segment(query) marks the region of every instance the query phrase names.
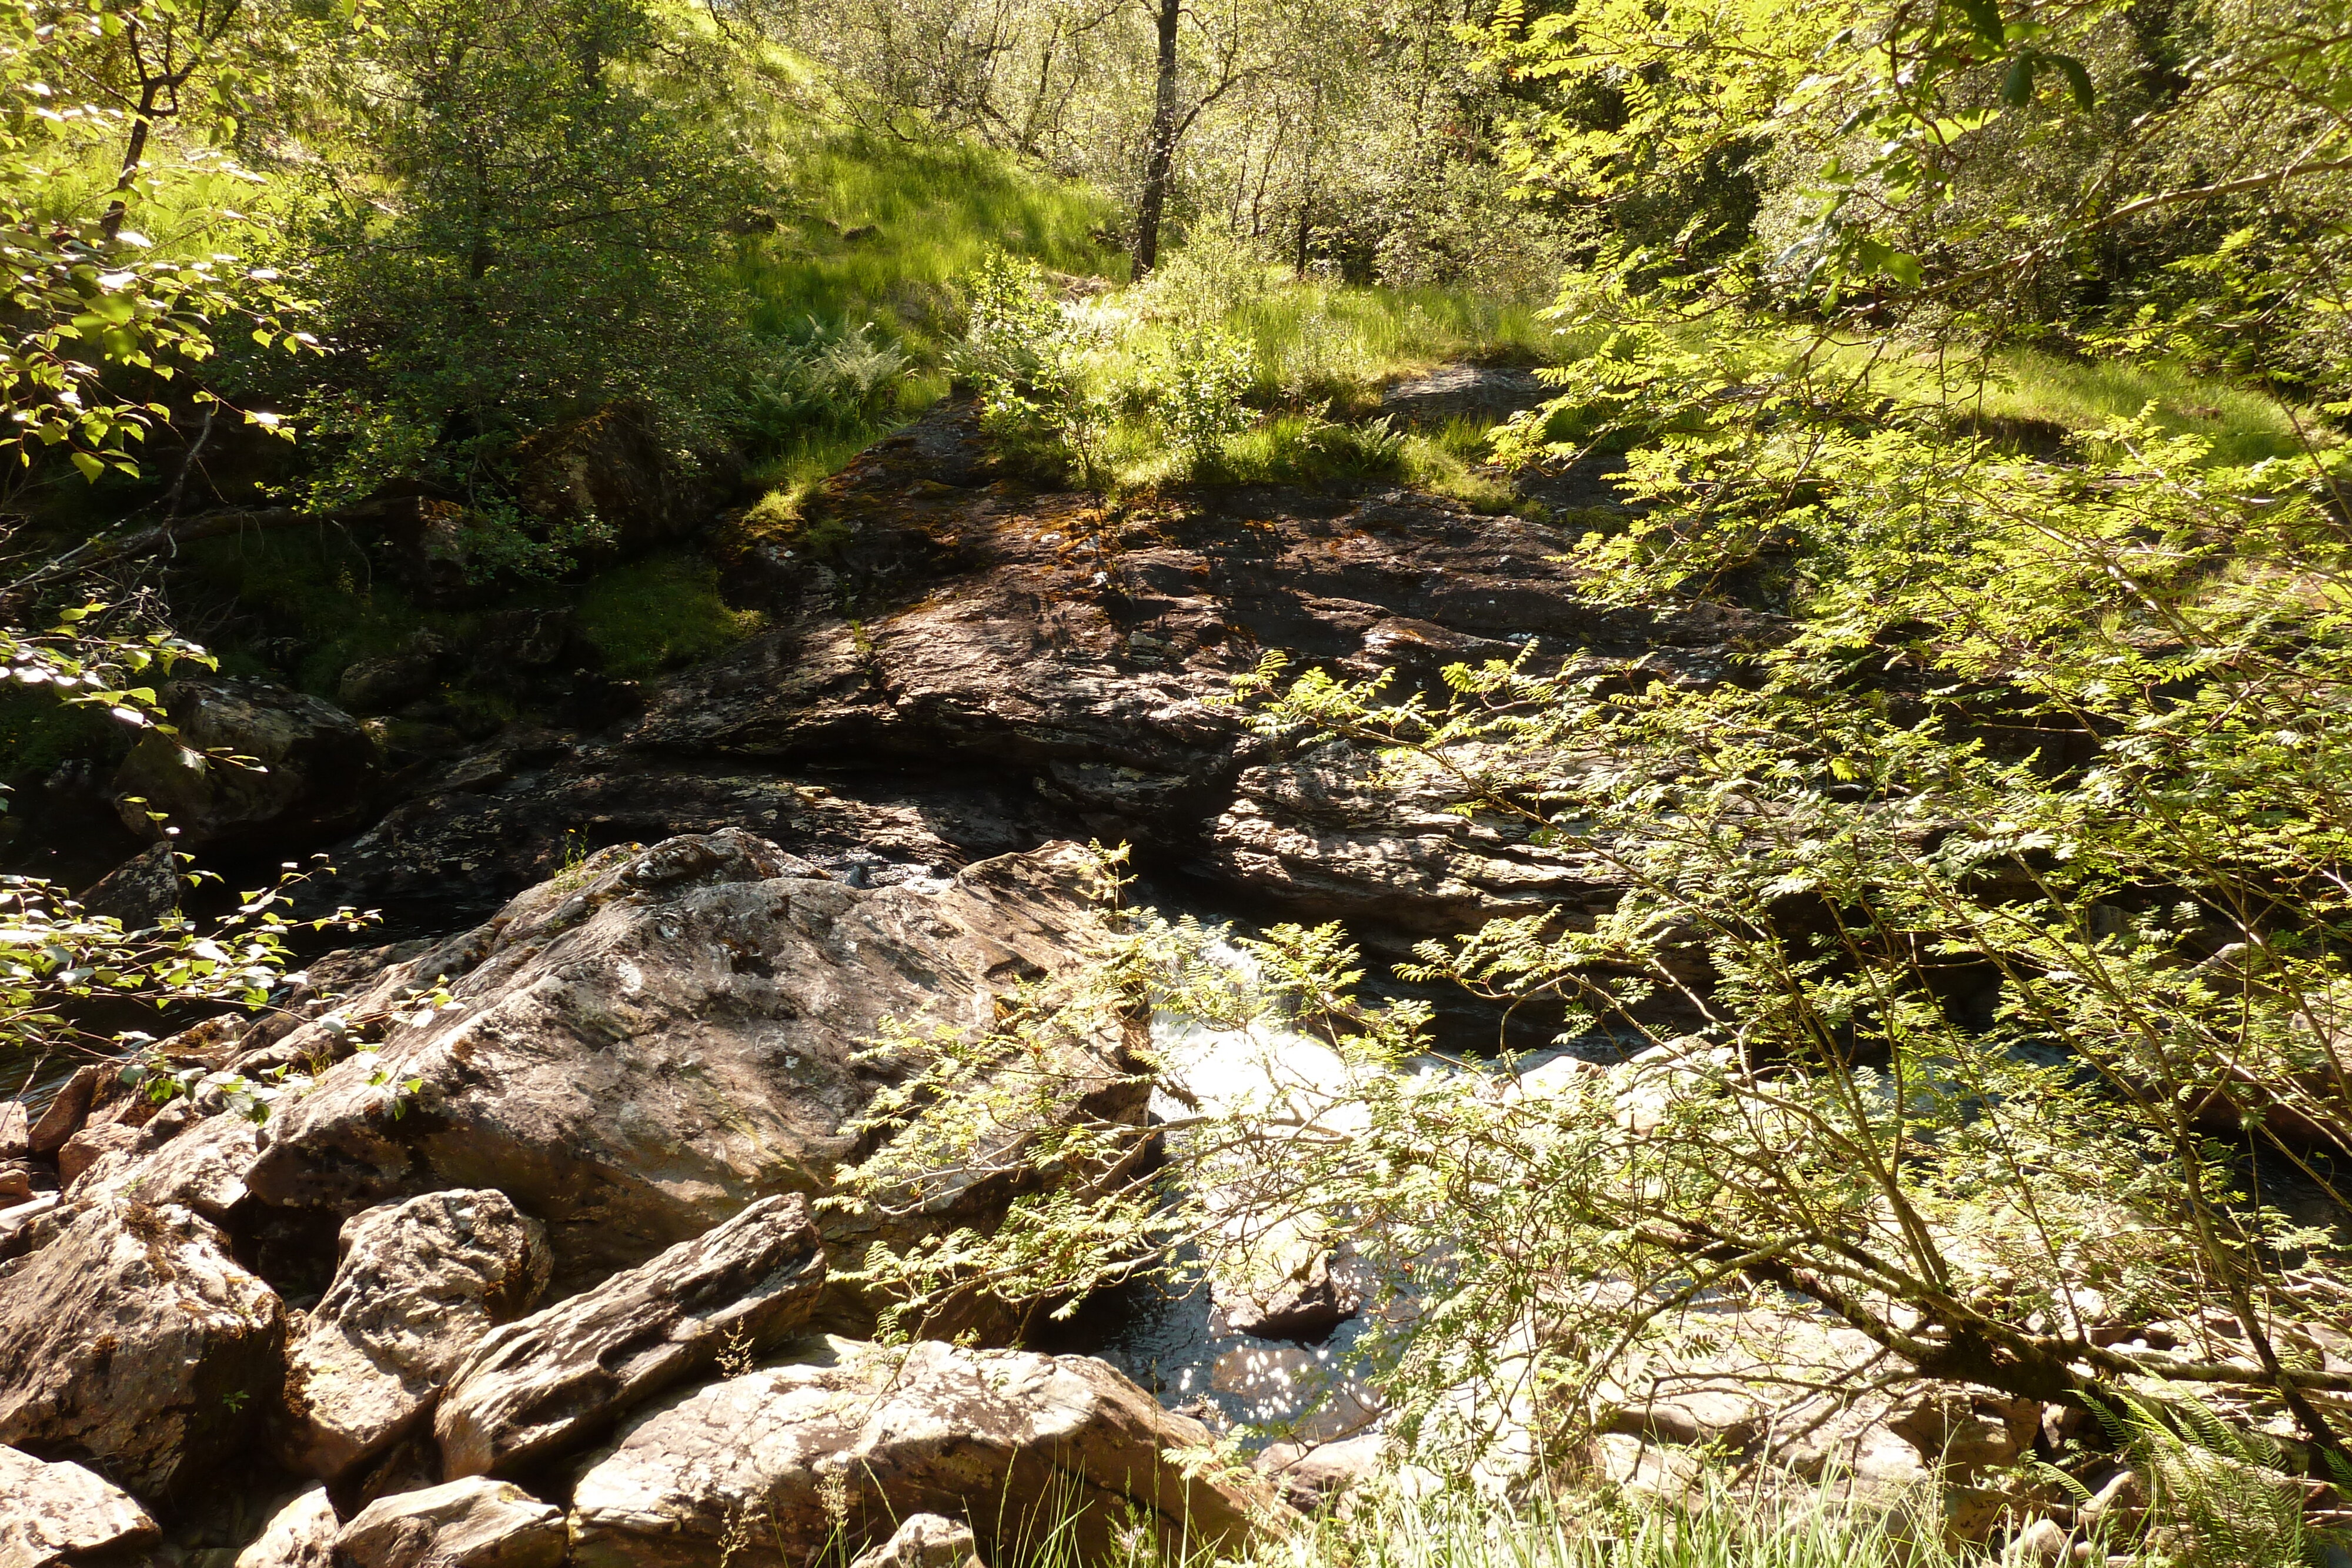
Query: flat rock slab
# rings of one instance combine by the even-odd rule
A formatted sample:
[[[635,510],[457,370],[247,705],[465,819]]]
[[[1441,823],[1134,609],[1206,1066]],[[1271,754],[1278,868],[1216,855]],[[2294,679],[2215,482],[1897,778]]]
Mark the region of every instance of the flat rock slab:
[[[1542,403],[1554,394],[1532,369],[1458,364],[1451,365],[1392,385],[1381,395],[1381,410],[1417,424],[1435,424],[1459,418],[1492,423]]]
[[[156,1522],[127,1494],[77,1463],[43,1461],[12,1448],[0,1446],[0,1568],[40,1568],[61,1560],[120,1549],[134,1549],[155,1541],[160,1534]]]
[[[730,1354],[753,1354],[786,1338],[808,1321],[822,1292],[825,1271],[823,1250],[805,1200],[794,1194],[764,1198],[705,1235],[549,1309],[490,1333],[456,1372],[435,1416],[446,1472],[453,1478],[516,1469],[599,1438],[622,1412]]]
[[[335,1561],[351,1568],[556,1568],[564,1559],[567,1542],[562,1513],[510,1484],[477,1477],[375,1500],[342,1527],[335,1541]]]
[[[278,1380],[285,1325],[281,1302],[269,1287],[234,1260],[223,1232],[185,1208],[117,1197],[101,1200],[71,1218],[52,1239],[0,1276],[0,1441],[56,1457],[92,1456],[117,1479],[149,1498],[168,1496],[204,1467],[238,1453]]]
[[[1082,1558],[1106,1546],[1115,1530],[1137,1514],[1195,1546],[1240,1543],[1272,1498],[1256,1481],[1184,1472],[1175,1453],[1209,1441],[1205,1427],[1160,1409],[1148,1394],[1106,1364],[1089,1357],[971,1350],[931,1340],[897,1348],[827,1337],[792,1350],[797,1360],[701,1388],[638,1416],[579,1479],[572,1517],[575,1568],[685,1568],[715,1561],[719,1542],[749,1515],[758,1520],[739,1564],[800,1564],[827,1547],[836,1528],[826,1494],[848,1499],[840,1524],[852,1549],[885,1540],[910,1512],[969,1520],[992,1560],[1002,1561],[1067,1518]]]
[[[558,1291],[577,1290],[706,1231],[764,1193],[827,1193],[839,1166],[859,1151],[856,1122],[877,1092],[918,1064],[869,1052],[886,1017],[966,1030],[992,1023],[999,998],[1021,980],[1071,967],[1101,925],[1087,893],[1091,858],[1067,844],[982,862],[941,883],[858,889],[826,878],[751,834],[731,831],[606,853],[517,899],[490,924],[389,969],[347,1011],[391,1017],[381,1048],[330,1068],[309,1095],[281,1110],[247,1182],[265,1204],[352,1212],[424,1191],[452,1187],[500,1189],[550,1227]],[[1127,1081],[1126,1033],[1108,1019],[1100,1039],[1072,1044],[1065,1066],[1076,1107],[1093,1088]],[[455,1004],[418,1022],[402,998],[439,977]],[[1141,1091],[1123,1113],[1141,1121]]]
[[[458,1364],[492,1328],[518,1318],[533,1304],[549,1279],[549,1255],[543,1228],[496,1191],[455,1191],[425,1195],[355,1216],[341,1228],[339,1263],[333,1281],[288,1353],[284,1409],[275,1426],[275,1446],[289,1469],[333,1481],[376,1457],[415,1427]]]

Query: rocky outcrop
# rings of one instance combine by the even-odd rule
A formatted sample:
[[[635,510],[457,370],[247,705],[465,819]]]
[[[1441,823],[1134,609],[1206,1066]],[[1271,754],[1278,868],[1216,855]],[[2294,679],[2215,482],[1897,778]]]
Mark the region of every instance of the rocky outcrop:
[[[739,1563],[770,1564],[807,1561],[840,1530],[853,1548],[885,1540],[908,1513],[932,1512],[970,1521],[989,1560],[1002,1561],[1066,1518],[1081,1554],[1099,1549],[1130,1512],[1195,1546],[1240,1543],[1272,1495],[1255,1481],[1206,1470],[1188,1474],[1175,1453],[1207,1442],[1206,1427],[1162,1410],[1145,1393],[1105,1364],[1088,1357],[968,1350],[928,1340],[898,1348],[828,1338],[802,1347],[791,1362],[712,1385],[646,1412],[583,1472],[575,1490],[572,1521],[576,1568],[679,1568],[713,1560],[717,1542],[738,1531],[749,1542]]]
[[[1067,969],[1100,928],[1087,892],[1089,857],[1066,845],[980,863],[943,883],[857,889],[744,832],[730,831],[606,855],[516,900],[488,925],[386,971],[346,1012],[387,1019],[381,1047],[328,1070],[307,1096],[282,1107],[247,1182],[265,1203],[352,1212],[419,1192],[451,1187],[496,1187],[550,1227],[559,1290],[579,1288],[705,1231],[765,1192],[828,1192],[837,1166],[861,1147],[855,1124],[879,1088],[914,1070],[920,1052],[868,1051],[885,1018],[962,1030],[992,1023],[1000,996],[1020,979]],[[1144,1089],[1127,1066],[1127,1024],[1105,1018],[1095,1038],[1068,1041],[1055,1059],[1070,1115],[1142,1121]],[[397,999],[440,977],[453,1003],[419,1019]],[[940,1222],[982,1218],[1011,1194],[978,1189]]]
[[[814,1312],[825,1276],[823,1252],[804,1199],[794,1196],[763,1198],[706,1234],[583,1293],[492,1333],[457,1368],[434,1422],[447,1475],[458,1477],[517,1469],[595,1440],[621,1413],[726,1357],[756,1355],[800,1328]]]
[[[1710,605],[1662,613],[1601,607],[1584,594],[1562,532],[1401,490],[1237,489],[1184,495],[1108,512],[1092,497],[1031,493],[991,470],[968,408],[950,407],[875,446],[809,504],[829,543],[821,551],[742,538],[729,587],[768,612],[772,632],[651,690],[641,717],[535,756],[506,739],[451,769],[336,856],[347,896],[369,903],[468,897],[485,909],[552,868],[553,846],[582,824],[600,842],[744,826],[843,873],[865,861],[878,878],[920,867],[929,875],[1057,837],[1133,841],[1142,856],[1212,881],[1230,895],[1301,917],[1358,921],[1360,935],[1389,947],[1559,898],[1577,907],[1614,898],[1606,870],[1442,811],[1433,789],[1402,831],[1385,830],[1366,760],[1309,754],[1253,730],[1226,701],[1233,679],[1273,650],[1353,678],[1395,670],[1398,688],[1438,689],[1444,666],[1526,654],[1601,679],[1707,683],[1729,677],[1745,650],[1781,634],[1770,620]]]
[[[8,1568],[34,1568],[151,1544],[160,1534],[157,1523],[131,1497],[80,1465],[67,1462],[47,1463],[11,1447],[0,1447],[0,1563]]]
[[[521,1316],[546,1285],[550,1261],[543,1230],[499,1192],[455,1191],[430,1194],[354,1216],[341,1227],[339,1264],[331,1285],[288,1350],[283,1409],[275,1423],[275,1446],[283,1460],[299,1472],[335,1481],[383,1452],[423,1418],[454,1369],[490,1329]]]
[[[79,1203],[115,1196],[157,1205],[179,1205],[216,1222],[224,1222],[247,1192],[244,1177],[260,1152],[261,1127],[248,1116],[228,1109],[200,1116],[181,1100],[125,1137],[109,1138],[86,1166],[68,1175],[61,1150],[59,1173],[70,1182],[69,1195]]]
[[[118,919],[127,931],[151,928],[178,912],[182,894],[177,850],[171,841],[156,843],[114,869],[83,894],[79,901],[89,914]]]
[[[115,1197],[91,1205],[65,1224],[55,1238],[0,1277],[0,1440],[49,1458],[91,1458],[121,1483],[149,1499],[169,1496],[205,1468],[236,1453],[276,1384],[285,1324],[278,1296],[233,1259],[226,1238],[213,1224],[185,1209]]]
[[[377,765],[376,745],[355,719],[316,697],[258,682],[184,678],[164,686],[162,695],[175,735],[148,731],[125,758],[114,779],[113,795],[124,826],[144,838],[160,839],[170,825],[181,849],[268,847],[274,855],[317,844],[360,823],[368,808]]]
[[[566,1554],[566,1534],[562,1513],[509,1483],[470,1478],[436,1487],[375,1500],[342,1527],[335,1541],[335,1560],[350,1568],[557,1568]]]

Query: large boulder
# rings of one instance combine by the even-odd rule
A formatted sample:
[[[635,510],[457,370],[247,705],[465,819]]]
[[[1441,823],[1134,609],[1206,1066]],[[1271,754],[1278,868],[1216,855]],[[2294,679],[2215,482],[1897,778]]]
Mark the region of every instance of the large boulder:
[[[273,853],[323,841],[360,822],[365,813],[379,763],[375,743],[354,718],[318,698],[260,682],[185,678],[167,685],[162,693],[174,734],[148,731],[125,757],[114,779],[112,794],[124,824],[141,836],[159,840],[168,825],[181,847],[268,848]]]
[[[335,1560],[350,1568],[557,1568],[566,1554],[566,1534],[562,1513],[509,1483],[470,1478],[443,1485],[374,1500],[341,1528],[335,1541]]]
[[[848,1552],[887,1539],[897,1520],[922,1511],[969,1520],[989,1561],[1005,1561],[1063,1524],[1086,1559],[1133,1516],[1196,1548],[1240,1544],[1272,1497],[1256,1480],[1184,1468],[1177,1452],[1208,1443],[1207,1427],[1161,1409],[1150,1396],[1106,1364],[1089,1357],[972,1350],[931,1340],[894,1347],[827,1337],[796,1348],[796,1360],[700,1388],[642,1415],[580,1476],[572,1513],[575,1568],[679,1568],[713,1562],[731,1532],[747,1542],[736,1561],[743,1564],[802,1563],[839,1541]]]
[[[236,1455],[276,1385],[286,1323],[278,1296],[236,1261],[220,1229],[184,1208],[110,1197],[76,1214],[49,1242],[0,1274],[0,1440],[44,1456],[92,1458],[121,1482],[147,1497],[170,1496],[207,1466]]]
[[[274,1433],[280,1458],[299,1472],[334,1481],[377,1456],[415,1427],[463,1357],[493,1328],[522,1315],[546,1284],[550,1263],[543,1229],[496,1191],[451,1191],[426,1195],[356,1215],[342,1225],[334,1281],[288,1351],[284,1401]]]
[[[13,1448],[0,1446],[0,1564],[6,1568],[45,1568],[47,1564],[118,1550],[135,1549],[157,1540],[158,1525],[132,1498],[83,1467],[69,1462],[47,1463]]]
[[[549,1455],[583,1447],[602,1435],[620,1413],[727,1356],[753,1356],[800,1329],[815,1310],[824,1280],[824,1254],[804,1198],[795,1196],[763,1198],[710,1231],[590,1291],[491,1333],[455,1372],[435,1420],[446,1473],[455,1477],[524,1468]]]
[[[308,1095],[281,1108],[247,1184],[264,1203],[350,1212],[438,1187],[497,1187],[548,1224],[555,1249],[558,1290],[577,1289],[707,1230],[762,1193],[831,1191],[837,1167],[865,1150],[857,1123],[877,1092],[927,1063],[933,1047],[872,1048],[887,1019],[967,1031],[991,1025],[1003,995],[1022,980],[1068,968],[1101,930],[1088,892],[1092,858],[1066,844],[976,864],[949,882],[862,889],[827,879],[748,832],[730,831],[605,853],[515,900],[488,925],[389,969],[343,1012],[386,1021],[381,1047],[328,1070]],[[1090,1038],[1070,1040],[1053,1055],[1068,1116],[1142,1122],[1145,1091],[1126,1053],[1140,1021],[1106,1017]],[[991,1189],[969,1193],[940,1223],[983,1218],[1011,1195]],[[454,1001],[423,1018],[400,999],[440,977]]]
[[[576,529],[592,525],[611,531],[607,552],[633,553],[690,533],[709,518],[709,501],[691,476],[683,472],[663,442],[649,409],[625,401],[536,434],[519,444],[514,454],[520,496],[525,509],[544,526]]]

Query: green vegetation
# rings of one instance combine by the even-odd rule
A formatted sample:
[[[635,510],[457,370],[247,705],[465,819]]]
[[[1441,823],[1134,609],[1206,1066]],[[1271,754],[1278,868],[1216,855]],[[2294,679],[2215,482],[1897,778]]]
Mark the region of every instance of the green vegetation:
[[[708,656],[756,632],[762,621],[758,612],[730,610],[719,591],[717,568],[700,556],[665,552],[606,570],[592,577],[583,586],[578,604],[579,635],[601,653],[606,674],[632,679]]]

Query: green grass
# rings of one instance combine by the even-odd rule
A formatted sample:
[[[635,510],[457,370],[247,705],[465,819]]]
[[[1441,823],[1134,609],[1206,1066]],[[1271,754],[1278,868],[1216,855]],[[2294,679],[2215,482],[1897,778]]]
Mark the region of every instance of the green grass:
[[[598,572],[583,585],[577,609],[577,633],[599,651],[607,674],[635,679],[715,654],[756,632],[764,619],[758,612],[730,609],[719,592],[717,566],[698,555],[672,551],[650,556]]]
[[[1891,385],[1915,399],[1943,403],[1997,437],[2026,434],[2040,426],[2068,433],[2098,429],[2116,418],[2136,417],[2154,402],[2156,427],[2168,434],[2199,435],[2210,443],[2212,464],[2230,466],[2297,455],[2305,449],[2294,415],[2274,398],[2195,373],[2170,361],[2083,361],[2031,349],[2011,348],[1991,356],[1989,377],[1980,382],[1955,371],[1948,381],[1939,380],[1936,364],[1927,358],[1893,361],[1884,373]],[[2323,444],[2332,443],[2323,420],[2305,416],[2303,428]],[[1857,365],[1867,346],[1849,344],[1840,357]]]
[[[966,143],[921,144],[851,133],[814,134],[790,154],[793,183],[781,196],[778,231],[746,238],[738,259],[740,280],[754,298],[753,326],[763,333],[782,337],[800,329],[807,319],[872,320],[897,339],[920,366],[937,366],[961,322],[956,283],[996,248],[1025,256],[1057,272],[1125,279],[1127,259],[1092,237],[1115,220],[1114,204],[1099,193],[1029,171],[1007,155]]]

